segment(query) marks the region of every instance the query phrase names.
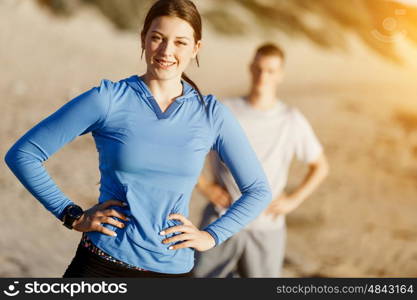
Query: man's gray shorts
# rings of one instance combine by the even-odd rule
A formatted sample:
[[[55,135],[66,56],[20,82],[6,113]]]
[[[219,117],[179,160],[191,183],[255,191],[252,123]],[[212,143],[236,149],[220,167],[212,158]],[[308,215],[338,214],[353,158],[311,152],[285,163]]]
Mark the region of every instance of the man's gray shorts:
[[[284,224],[283,228],[266,230],[242,230],[234,235],[230,238],[219,245],[207,251],[202,252],[196,251],[196,257],[195,266],[193,270],[193,276],[201,278],[214,278],[241,277],[245,278],[264,277],[275,278],[281,276],[281,272],[285,251],[286,229]],[[205,208],[200,228],[203,228],[217,219],[218,215],[213,206],[210,204]]]

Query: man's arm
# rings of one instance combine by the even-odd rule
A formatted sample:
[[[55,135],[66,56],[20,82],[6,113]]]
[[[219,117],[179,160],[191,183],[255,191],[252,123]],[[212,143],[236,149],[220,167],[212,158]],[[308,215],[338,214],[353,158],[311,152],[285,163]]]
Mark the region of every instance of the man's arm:
[[[211,202],[215,205],[220,207],[225,208],[229,207],[231,203],[231,198],[228,192],[223,188],[219,185],[214,182],[210,182],[204,175],[201,175],[198,180],[197,187],[200,192]]]
[[[301,184],[289,195],[283,194],[273,200],[265,212],[266,214],[270,214],[276,217],[276,216],[289,213],[295,209],[308,197],[314,192],[326,177],[329,171],[329,167],[325,155],[321,154],[317,160],[308,164],[309,170]]]

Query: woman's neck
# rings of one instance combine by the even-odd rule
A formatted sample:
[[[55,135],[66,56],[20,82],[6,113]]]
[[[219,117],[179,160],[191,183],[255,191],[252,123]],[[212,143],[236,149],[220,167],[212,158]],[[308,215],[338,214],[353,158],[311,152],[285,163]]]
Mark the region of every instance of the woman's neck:
[[[153,78],[146,73],[142,77],[144,81],[147,85],[153,96],[158,103],[162,106],[167,106],[171,103],[178,97],[182,95],[183,91],[183,87],[181,83],[181,78],[177,78],[166,80],[162,80]]]

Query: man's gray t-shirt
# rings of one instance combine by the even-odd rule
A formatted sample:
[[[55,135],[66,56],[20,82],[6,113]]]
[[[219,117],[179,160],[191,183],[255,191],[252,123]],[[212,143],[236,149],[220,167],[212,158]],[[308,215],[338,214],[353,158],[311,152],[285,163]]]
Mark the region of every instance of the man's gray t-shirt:
[[[257,109],[250,105],[248,101],[243,98],[232,98],[221,101],[230,108],[244,130],[249,140],[263,167],[272,191],[273,199],[275,199],[281,194],[287,183],[288,173],[291,162],[294,156],[299,160],[305,163],[311,163],[318,159],[323,150],[312,128],[301,112],[294,108],[290,107],[278,100],[273,108],[266,110]],[[224,164],[219,160],[218,155],[210,155],[210,161],[216,182],[224,187],[230,194],[234,202],[242,195],[241,194],[230,172]],[[280,216],[274,219],[269,215],[262,213],[244,229],[278,229],[282,227],[285,221],[284,216]],[[227,210],[216,206],[216,209],[220,215]]]

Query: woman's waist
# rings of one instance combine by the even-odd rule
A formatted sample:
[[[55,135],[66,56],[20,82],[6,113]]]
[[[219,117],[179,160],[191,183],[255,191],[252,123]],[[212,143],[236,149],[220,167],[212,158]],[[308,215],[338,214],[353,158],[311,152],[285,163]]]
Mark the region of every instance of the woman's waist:
[[[109,236],[99,232],[87,232],[88,236],[94,245],[112,257],[131,265],[155,272],[170,273],[186,273],[193,267],[194,261],[194,249],[190,248],[186,248],[173,250],[167,248],[175,243],[165,244],[161,241],[168,236],[162,236],[152,230],[145,232],[135,226],[128,226],[123,229],[115,229],[117,236]]]
[[[151,235],[154,233],[158,234],[169,226],[173,226],[177,225],[177,221],[167,219],[172,214],[181,214],[188,217],[189,209],[190,191],[168,189],[162,186],[145,184],[141,182],[130,182],[121,185],[123,187],[114,189],[117,193],[105,189],[101,190],[99,204],[111,199],[123,202],[126,206],[111,206],[111,208],[117,210],[126,215],[131,219],[126,229],[133,231],[138,231],[144,234]]]
[[[103,259],[117,264],[123,267],[125,267],[129,269],[133,269],[141,271],[148,271],[148,270],[135,266],[131,265],[116,258],[110,255],[95,245],[88,236],[87,234],[83,233],[82,238],[80,242],[80,245],[88,250],[92,253],[98,256]]]
[[[87,251],[93,256],[100,260],[108,266],[109,266],[114,270],[118,270],[120,277],[130,276],[126,274],[130,274],[134,277],[136,277],[138,273],[142,276],[151,277],[177,277],[177,275],[186,276],[191,276],[191,273],[186,271],[185,269],[181,269],[177,272],[173,272],[171,268],[171,272],[166,272],[168,271],[165,267],[161,266],[158,268],[152,267],[149,269],[143,267],[143,264],[149,264],[149,262],[140,260],[141,258],[135,260],[129,259],[122,256],[121,259],[109,254],[100,247],[96,246],[94,242],[89,237],[88,233],[83,233],[83,235],[79,245],[79,249],[81,247]]]

